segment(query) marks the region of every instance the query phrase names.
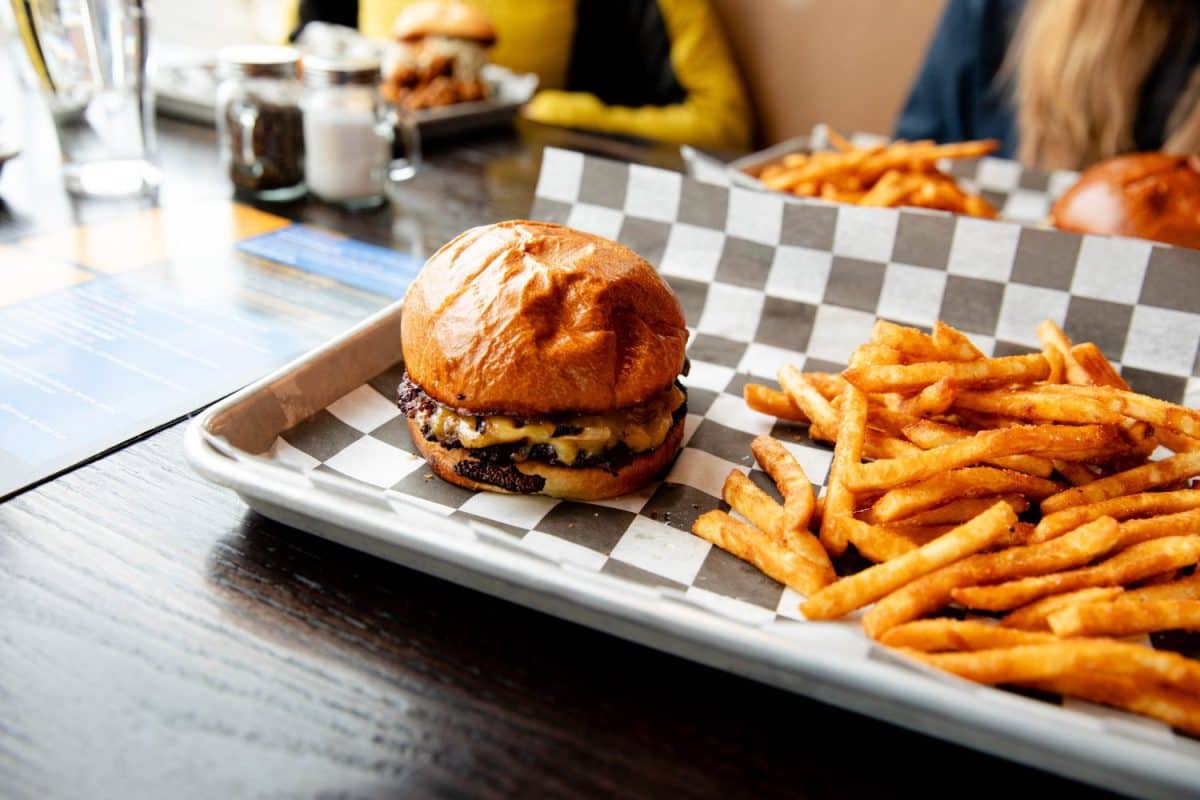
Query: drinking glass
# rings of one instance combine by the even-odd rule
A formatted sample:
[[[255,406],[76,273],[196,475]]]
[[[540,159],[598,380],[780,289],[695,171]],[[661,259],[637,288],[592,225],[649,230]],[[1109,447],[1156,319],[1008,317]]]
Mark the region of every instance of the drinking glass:
[[[12,0],[18,32],[54,120],[61,155],[66,189],[73,194],[88,196],[126,196],[154,190],[162,178],[157,166],[152,93],[147,76],[148,23],[144,0]]]

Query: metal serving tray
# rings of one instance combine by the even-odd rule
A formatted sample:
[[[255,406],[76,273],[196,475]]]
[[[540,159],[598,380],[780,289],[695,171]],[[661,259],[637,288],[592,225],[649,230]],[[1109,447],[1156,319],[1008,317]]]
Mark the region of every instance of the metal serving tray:
[[[1067,170],[1047,172],[1025,167],[1010,159],[985,157],[977,159],[948,160],[941,163],[941,168],[958,179],[966,189],[979,192],[997,209],[1002,219],[1033,225],[1045,225],[1049,211],[1055,199],[1078,180],[1078,173]],[[696,179],[770,192],[756,177],[764,167],[794,153],[808,153],[828,148],[825,125],[818,125],[811,134],[792,138],[724,164],[716,161],[691,148],[684,148],[684,156],[693,175]],[[888,141],[885,137],[854,132],[849,138],[857,145],[867,146]]]
[[[719,602],[694,587],[659,585],[576,558],[570,548],[547,549],[540,538],[462,511],[464,504],[479,511],[475,495],[457,507],[413,496],[402,480],[392,487],[338,473],[338,459],[324,438],[291,434],[328,423],[326,432],[346,426],[372,430],[341,450],[387,441],[395,422],[369,392],[385,397],[396,376],[401,312],[399,303],[381,311],[342,336],[208,409],[190,424],[186,437],[186,459],[201,475],[238,493],[250,507],[273,519],[388,560],[621,637],[911,729],[1127,793],[1153,797],[1193,796],[1200,791],[1200,743],[1141,719],[1080,704],[1059,706],[960,680],[899,657],[865,639],[856,619],[814,624],[776,614],[754,616],[737,599]],[[404,464],[405,451],[388,452],[385,470]],[[305,447],[315,452],[325,447],[322,464],[298,454]],[[435,478],[425,483],[434,498],[447,487]],[[599,504],[594,515],[613,512],[612,505]],[[421,477],[423,463],[406,475]]]

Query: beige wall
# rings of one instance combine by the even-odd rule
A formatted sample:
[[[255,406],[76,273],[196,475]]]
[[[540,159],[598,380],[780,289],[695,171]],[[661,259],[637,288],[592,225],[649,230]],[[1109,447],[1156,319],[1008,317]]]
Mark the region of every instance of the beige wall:
[[[841,129],[888,134],[914,77],[945,0],[714,0],[758,113],[760,143],[772,143],[810,130],[816,123],[825,122]]]

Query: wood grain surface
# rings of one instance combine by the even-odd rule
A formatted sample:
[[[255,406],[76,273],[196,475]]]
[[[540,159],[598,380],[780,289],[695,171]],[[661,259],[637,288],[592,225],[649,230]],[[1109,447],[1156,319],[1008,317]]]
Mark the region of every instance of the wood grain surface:
[[[182,422],[0,504],[0,797],[557,797],[562,796],[847,798],[976,794],[1096,796],[1085,786],[910,732],[594,632],[337,546],[257,516],[232,493],[198,479],[182,460]],[[518,130],[433,147],[428,170],[403,188],[393,209],[352,217],[315,204],[295,203],[285,213],[380,243],[426,253],[467,226],[527,213],[543,144],[548,142],[656,163],[678,163],[674,151],[523,125]],[[38,167],[36,152],[0,186],[10,203],[0,218],[0,238],[119,211],[74,208],[62,198],[52,163]],[[159,126],[168,178],[163,203],[225,192],[210,130],[165,121]]]

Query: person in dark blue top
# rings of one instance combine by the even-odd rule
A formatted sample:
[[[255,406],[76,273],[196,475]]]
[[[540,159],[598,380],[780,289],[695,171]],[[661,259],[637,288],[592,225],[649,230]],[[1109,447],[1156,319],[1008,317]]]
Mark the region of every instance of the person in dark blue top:
[[[1190,153],[1200,152],[1200,2],[1183,0],[949,0],[893,133],[899,138],[945,142],[992,137],[1002,142],[999,154],[1044,168],[1081,168],[1101,159],[1138,149]]]

